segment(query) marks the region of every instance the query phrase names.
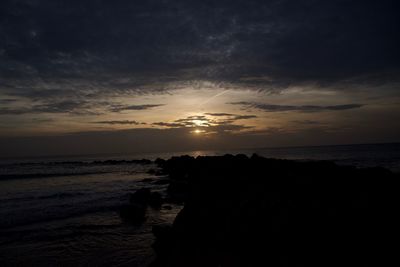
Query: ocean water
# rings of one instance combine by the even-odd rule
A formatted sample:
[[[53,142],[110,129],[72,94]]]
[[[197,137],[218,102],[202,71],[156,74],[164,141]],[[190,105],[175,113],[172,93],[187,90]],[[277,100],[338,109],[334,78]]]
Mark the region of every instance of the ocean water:
[[[124,222],[118,215],[118,206],[128,203],[129,194],[142,187],[147,187],[163,193],[166,186],[156,185],[143,179],[163,179],[146,173],[155,165],[96,163],[98,164],[68,163],[25,163],[3,164],[0,168],[0,266],[146,266],[151,259],[152,255],[151,245],[154,239],[151,230],[152,225],[172,222],[181,207],[171,204],[172,210],[163,209],[159,210],[148,209],[146,222],[139,226]]]
[[[192,156],[234,154],[243,153],[249,155],[255,153],[268,157],[302,160],[333,160],[339,164],[366,167],[382,166],[396,172],[400,171],[400,144],[377,144],[373,145],[359,145],[312,147],[252,149],[217,151],[198,151],[136,155],[96,155],[77,157],[61,157],[26,159],[4,159],[0,161],[0,266],[145,266],[151,261],[153,254],[151,247],[154,238],[150,230],[153,225],[172,222],[181,207],[176,205],[171,205],[170,209],[153,210],[149,207],[146,222],[142,225],[132,225],[121,220],[118,214],[118,206],[127,203],[129,194],[135,192],[138,188],[147,187],[165,194],[166,185],[158,185],[153,182],[164,178],[147,173],[151,169],[157,168],[154,164],[139,164],[119,161],[115,162],[105,160],[128,160],[146,158],[153,160],[158,157],[167,158],[178,155],[187,154]]]

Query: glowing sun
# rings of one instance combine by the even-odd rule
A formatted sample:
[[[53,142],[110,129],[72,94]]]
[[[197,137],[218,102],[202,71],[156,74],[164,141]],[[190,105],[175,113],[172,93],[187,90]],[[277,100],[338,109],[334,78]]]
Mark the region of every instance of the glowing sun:
[[[193,131],[191,131],[195,134],[200,134],[206,132],[204,130],[196,129]]]

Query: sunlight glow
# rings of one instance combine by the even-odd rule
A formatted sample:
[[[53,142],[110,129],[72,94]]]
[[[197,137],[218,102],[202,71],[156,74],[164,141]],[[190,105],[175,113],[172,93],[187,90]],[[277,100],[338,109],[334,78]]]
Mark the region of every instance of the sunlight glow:
[[[204,130],[196,129],[191,132],[195,134],[201,134],[206,132]]]
[[[196,120],[198,119],[190,121],[195,125],[198,126],[208,126],[208,121],[206,120]]]

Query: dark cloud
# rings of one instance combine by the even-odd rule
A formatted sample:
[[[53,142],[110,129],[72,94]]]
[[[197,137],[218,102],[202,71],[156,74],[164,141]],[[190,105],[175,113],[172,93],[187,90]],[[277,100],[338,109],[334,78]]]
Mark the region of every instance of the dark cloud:
[[[156,104],[134,105],[125,105],[108,101],[90,101],[83,98],[72,98],[68,100],[57,100],[57,98],[52,98],[48,99],[44,99],[41,101],[38,100],[31,105],[26,107],[10,108],[0,108],[0,115],[17,115],[39,113],[68,113],[74,115],[100,115],[107,111],[112,112],[133,111],[137,111],[151,109],[157,107],[163,106],[163,104]]]
[[[347,82],[382,83],[398,81],[400,65],[400,41],[399,2],[394,0],[358,0],[352,1],[290,0],[204,1],[168,0],[132,1],[102,1],[4,0],[0,4],[0,88],[3,93],[24,95],[36,98],[46,97],[52,94],[75,95],[88,98],[90,95],[156,93],[179,87],[176,83],[185,83],[206,80],[222,83],[225,87],[276,90],[294,84],[310,82],[326,85]]]
[[[155,122],[157,123],[152,123],[152,125],[157,126],[172,128],[182,128],[188,126],[184,123],[177,123],[171,122],[173,123],[163,122]]]
[[[334,105],[327,106],[307,105],[302,105],[298,106],[292,105],[277,105],[260,103],[250,102],[232,102],[228,104],[244,106],[245,108],[256,109],[262,110],[268,112],[284,112],[289,111],[312,112],[333,111],[337,111],[346,110],[360,108],[365,105],[360,104],[356,104]]]
[[[229,117],[230,120],[237,120],[248,119],[257,118],[257,116],[255,115],[239,115],[227,113],[204,113],[207,115],[217,117]]]
[[[31,120],[35,123],[49,123],[56,122],[56,120],[52,118],[34,118]]]
[[[0,115],[19,115],[24,114],[31,113],[29,109],[22,109],[6,108],[0,108]]]
[[[211,132],[215,131],[214,132],[219,134],[224,133],[241,133],[241,131],[246,130],[253,128],[253,126],[249,126],[236,124],[221,124],[219,125],[213,126],[206,128],[208,127],[203,128]]]
[[[17,99],[13,99],[7,98],[5,99],[0,99],[0,104],[3,105],[11,104],[12,103],[17,102]]]
[[[295,120],[291,122],[294,122],[292,123],[307,125],[318,125],[325,124],[319,121],[311,120]]]
[[[205,113],[205,115],[213,116],[218,117],[231,116],[235,116],[234,114],[226,113]]]
[[[163,106],[165,104],[154,104],[136,105],[126,105],[116,104],[112,104],[110,108],[110,111],[114,112],[118,112],[130,110],[136,110],[136,111],[140,110],[144,110],[151,109],[157,107]]]
[[[25,107],[11,108],[0,108],[0,115],[18,115],[27,114],[50,113],[67,113],[75,115],[99,115],[100,113],[93,111],[94,103],[89,102],[85,101],[66,100],[64,101],[58,101],[50,103],[50,102],[42,104],[36,104],[29,106]]]
[[[31,110],[31,112],[38,113],[72,113],[76,112],[78,113],[81,108],[89,104],[89,103],[85,101],[81,101],[65,100],[67,101],[62,101],[54,103],[45,103],[47,104],[34,105]]]
[[[229,125],[234,123],[238,120],[244,120],[256,118],[258,117],[255,115],[240,115],[228,113],[205,113],[206,115],[218,118],[217,120],[211,120],[214,124],[221,125]]]
[[[241,120],[250,119],[257,118],[257,116],[255,115],[236,115],[234,116],[230,119],[235,120]]]
[[[137,125],[144,124],[133,120],[110,120],[108,121],[97,121],[92,123],[101,124],[118,125]]]

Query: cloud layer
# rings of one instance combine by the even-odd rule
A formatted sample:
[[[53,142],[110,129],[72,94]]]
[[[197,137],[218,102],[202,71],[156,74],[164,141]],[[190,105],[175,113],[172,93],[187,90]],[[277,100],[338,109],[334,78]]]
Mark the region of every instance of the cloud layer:
[[[90,0],[81,2],[42,0],[5,0],[0,2],[0,38],[0,91],[9,95],[23,95],[33,98],[42,98],[58,96],[80,97],[150,93],[157,93],[207,80],[232,88],[246,88],[273,90],[305,82],[316,82],[323,85],[335,83],[387,83],[398,79],[400,66],[398,1],[390,0],[323,1],[313,0],[298,1],[290,0],[206,1],[163,0],[110,2]]]
[[[308,105],[302,105],[298,106],[294,105],[278,105],[261,103],[251,102],[241,102],[232,102],[228,104],[244,106],[242,107],[253,109],[258,109],[267,112],[284,112],[288,111],[311,112],[334,111],[348,110],[360,108],[364,105],[360,104],[355,104],[333,105],[326,106]]]

